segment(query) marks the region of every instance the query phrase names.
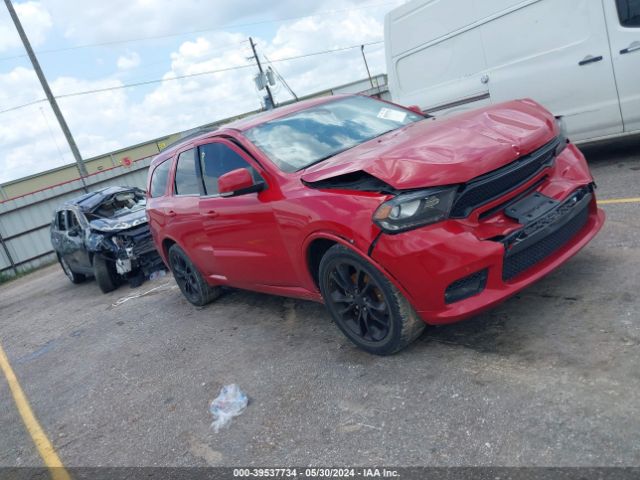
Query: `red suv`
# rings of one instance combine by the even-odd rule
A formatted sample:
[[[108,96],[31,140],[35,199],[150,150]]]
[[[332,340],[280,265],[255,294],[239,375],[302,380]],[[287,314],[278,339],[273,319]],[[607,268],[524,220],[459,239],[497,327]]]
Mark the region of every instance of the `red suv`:
[[[596,205],[593,180],[583,155],[565,138],[560,121],[533,100],[512,101],[439,121],[403,107],[363,96],[342,96],[308,100],[245,119],[173,146],[157,156],[150,167],[147,210],[155,243],[186,298],[195,305],[204,305],[218,296],[222,285],[324,302],[341,331],[358,346],[374,354],[393,354],[414,340],[427,324],[450,323],[469,317],[502,301],[555,269],[586,245],[604,224],[604,214]]]

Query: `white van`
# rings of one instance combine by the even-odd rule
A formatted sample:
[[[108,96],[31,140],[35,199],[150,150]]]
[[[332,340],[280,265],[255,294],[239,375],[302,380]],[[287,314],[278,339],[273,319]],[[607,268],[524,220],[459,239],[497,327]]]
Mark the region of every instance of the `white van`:
[[[640,0],[412,0],[388,13],[385,19],[386,58],[392,101],[406,105],[418,105],[422,110],[435,116],[447,115],[515,98],[529,97],[544,105],[556,115],[563,117],[572,140],[581,143],[640,133]]]

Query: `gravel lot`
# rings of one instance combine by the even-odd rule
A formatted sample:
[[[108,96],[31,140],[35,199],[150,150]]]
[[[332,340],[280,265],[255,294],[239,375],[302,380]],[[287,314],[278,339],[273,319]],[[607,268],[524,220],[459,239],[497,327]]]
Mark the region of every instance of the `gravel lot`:
[[[342,336],[320,304],[233,290],[214,304],[198,310],[185,301],[169,275],[131,290],[128,286],[103,296],[93,281],[74,287],[55,265],[0,287],[0,340],[38,419],[66,466],[347,465],[498,465],[557,466],[640,465],[640,301],[637,294],[640,277],[639,203],[604,205],[609,218],[603,231],[585,250],[556,272],[489,313],[449,327],[429,328],[413,346],[393,357],[379,358],[359,351]],[[586,149],[602,199],[640,197],[640,156],[637,143]],[[0,379],[0,466],[39,466],[43,464],[20,418],[5,379]],[[250,407],[227,428],[214,434],[207,405],[226,383],[237,383],[250,395]]]

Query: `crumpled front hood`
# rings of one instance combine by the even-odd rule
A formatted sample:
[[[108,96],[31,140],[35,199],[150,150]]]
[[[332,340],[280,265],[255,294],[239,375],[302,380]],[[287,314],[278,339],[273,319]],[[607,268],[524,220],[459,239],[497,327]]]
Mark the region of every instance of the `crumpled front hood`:
[[[441,120],[427,120],[412,124],[352,148],[305,170],[301,177],[303,181],[311,183],[363,170],[397,189],[408,189],[462,183],[503,166],[551,141],[559,133],[553,115],[532,100],[519,100],[504,103]]]
[[[113,232],[121,230],[125,230],[137,226],[142,225],[147,223],[146,211],[143,207],[142,209],[116,217],[95,219],[90,222],[90,227],[95,230],[103,232]]]

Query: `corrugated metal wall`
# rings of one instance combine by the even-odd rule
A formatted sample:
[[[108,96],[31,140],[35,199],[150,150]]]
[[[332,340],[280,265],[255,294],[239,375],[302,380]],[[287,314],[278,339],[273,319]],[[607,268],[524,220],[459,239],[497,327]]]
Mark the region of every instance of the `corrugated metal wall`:
[[[80,180],[75,180],[0,203],[0,274],[10,274],[31,269],[55,260],[49,234],[49,227],[55,208],[67,200],[83,194],[82,184]],[[147,171],[152,157],[136,160],[130,168],[119,166],[84,178],[89,190],[93,190],[114,185],[135,186],[146,190]]]

